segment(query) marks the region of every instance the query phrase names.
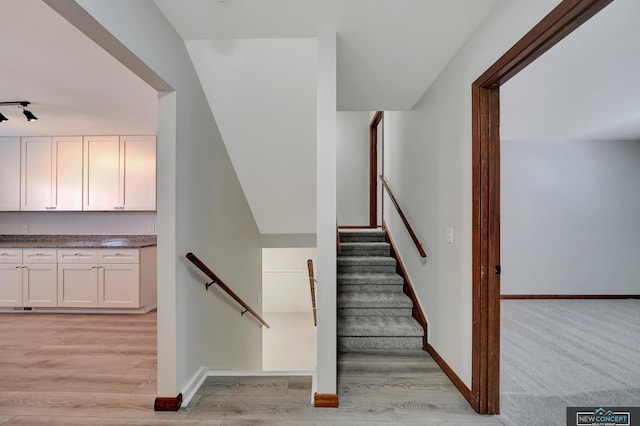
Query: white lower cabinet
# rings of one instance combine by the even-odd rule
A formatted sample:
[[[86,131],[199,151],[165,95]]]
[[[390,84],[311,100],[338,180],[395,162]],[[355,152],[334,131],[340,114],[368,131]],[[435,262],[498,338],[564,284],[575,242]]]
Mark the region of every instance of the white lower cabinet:
[[[132,308],[147,311],[154,308],[156,304],[156,246],[137,249],[67,249],[34,249],[0,248],[0,308],[83,308],[98,311],[102,308]]]
[[[0,249],[0,307],[57,307],[57,300],[56,249]]]
[[[28,307],[57,307],[57,264],[41,264],[35,263],[33,264],[25,264],[23,268],[22,295],[23,306]]]
[[[156,247],[150,247],[139,249],[58,249],[58,307],[91,308],[138,308],[154,306],[156,302],[156,255]]]
[[[126,308],[135,308],[139,307],[140,301],[139,273],[140,271],[139,264],[107,264],[98,266],[98,307]]]
[[[58,307],[98,307],[97,298],[98,293],[97,278],[98,274],[97,265],[85,264],[58,264],[58,292],[57,297]]]
[[[22,307],[22,273],[21,264],[0,263],[0,307]]]

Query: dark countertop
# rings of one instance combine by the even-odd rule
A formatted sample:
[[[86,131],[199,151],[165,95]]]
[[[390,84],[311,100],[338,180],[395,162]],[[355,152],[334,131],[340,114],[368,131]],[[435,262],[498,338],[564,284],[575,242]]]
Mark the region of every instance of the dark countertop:
[[[0,246],[7,248],[141,248],[157,245],[157,239],[155,235],[0,235]]]

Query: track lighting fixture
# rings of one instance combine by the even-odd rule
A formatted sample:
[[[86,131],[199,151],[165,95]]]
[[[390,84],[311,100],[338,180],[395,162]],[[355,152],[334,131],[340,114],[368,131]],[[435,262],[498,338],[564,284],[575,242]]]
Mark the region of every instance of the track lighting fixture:
[[[27,119],[27,121],[32,121],[37,120],[37,117],[30,111],[25,108],[32,103],[28,101],[9,101],[7,102],[0,102],[0,106],[6,106],[10,105],[21,106],[23,110],[23,113]],[[0,122],[8,121],[8,118],[4,115],[0,113]]]

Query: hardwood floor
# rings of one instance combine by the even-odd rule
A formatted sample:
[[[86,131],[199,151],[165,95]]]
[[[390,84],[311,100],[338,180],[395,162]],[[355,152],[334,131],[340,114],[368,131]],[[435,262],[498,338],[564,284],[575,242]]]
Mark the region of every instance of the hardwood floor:
[[[289,426],[298,425],[337,426],[416,425],[434,426],[439,425],[502,425],[497,417],[477,415],[427,353],[419,350],[410,353],[399,353],[371,351],[340,354],[339,359],[339,378],[338,383],[340,408],[315,408],[310,405],[311,378],[297,376],[257,377],[211,377],[207,379],[185,411],[190,412],[189,419],[218,420],[220,425],[268,425]]]
[[[177,425],[176,420],[186,418],[188,414],[172,413],[172,417],[153,412],[153,404],[156,394],[156,312],[143,315],[83,315],[26,313],[22,314],[0,314],[0,425],[116,425]]]
[[[147,426],[244,425],[340,425],[359,426],[415,424],[424,425],[500,425],[496,416],[477,416],[427,353],[421,351],[408,355],[373,353],[342,354],[339,359],[339,387],[340,409],[314,408],[311,404],[311,378],[302,376],[264,377],[210,377],[187,407],[177,412],[153,412],[153,404],[156,394],[156,312],[143,315],[1,314],[0,320],[0,425],[99,425]]]

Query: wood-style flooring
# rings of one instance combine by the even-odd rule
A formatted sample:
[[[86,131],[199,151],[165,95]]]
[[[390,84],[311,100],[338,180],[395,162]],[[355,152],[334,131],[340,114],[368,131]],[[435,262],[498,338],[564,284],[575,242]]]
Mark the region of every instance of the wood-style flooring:
[[[0,425],[174,425],[173,420],[152,411],[156,392],[156,312],[143,315],[90,315],[23,313],[19,314],[0,314]]]
[[[264,377],[210,377],[187,407],[177,412],[153,412],[153,403],[156,396],[156,312],[144,315],[0,314],[0,425],[99,425],[149,426],[224,425],[342,425],[359,426],[412,424],[421,425],[500,425],[496,416],[480,416],[475,413],[429,356],[421,351],[407,355],[372,352],[341,354],[339,364],[339,387],[340,409],[316,409],[311,406],[311,378],[302,376]]]
[[[207,379],[185,411],[190,412],[189,419],[206,419],[220,425],[268,425],[289,426],[298,425],[337,426],[418,425],[432,426],[439,425],[502,425],[497,417],[477,415],[427,353],[418,350],[410,353],[366,352],[340,354],[339,360],[339,408],[313,408],[310,403],[311,378],[291,376],[269,377],[211,377]]]

